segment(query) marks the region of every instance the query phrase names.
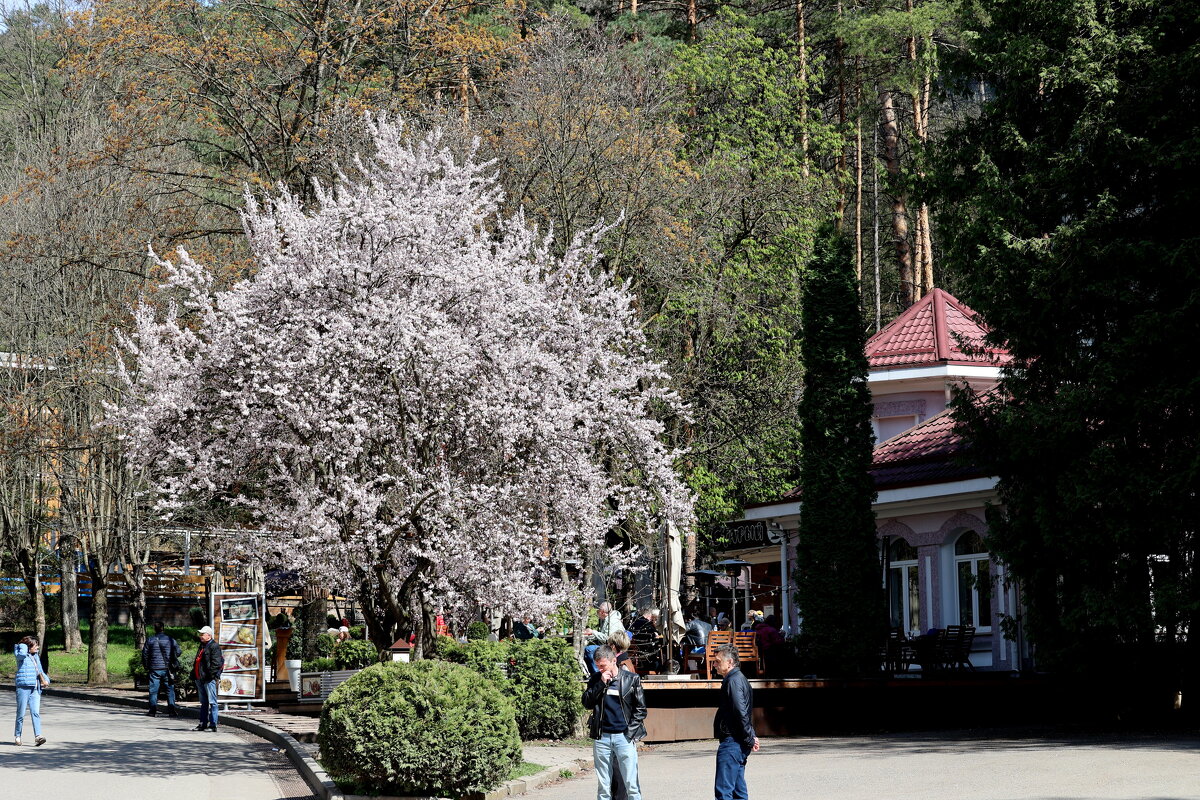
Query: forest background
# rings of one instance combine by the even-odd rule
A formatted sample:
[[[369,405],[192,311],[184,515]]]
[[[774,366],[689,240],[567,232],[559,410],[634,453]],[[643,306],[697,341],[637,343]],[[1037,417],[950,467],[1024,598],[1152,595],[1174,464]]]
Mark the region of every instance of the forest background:
[[[250,268],[238,215],[245,190],[263,195],[282,185],[301,198],[369,144],[363,113],[401,116],[415,132],[441,126],[447,141],[494,161],[509,206],[555,232],[560,243],[603,218],[616,225],[603,243],[606,269],[633,288],[650,342],[691,414],[667,419],[669,443],[688,450],[681,468],[696,496],[700,537],[687,551],[690,569],[706,537],[750,503],[775,499],[799,478],[803,373],[798,348],[804,278],[821,224],[834,220],[848,238],[860,295],[858,330],[868,336],[936,285],[965,296],[987,315],[1007,304],[1031,312],[1005,329],[1046,322],[1018,301],[1026,275],[992,271],[1008,283],[971,273],[973,263],[1002,226],[986,229],[985,192],[1004,194],[1003,168],[975,176],[979,148],[1048,132],[1048,147],[1071,147],[1069,135],[1055,142],[1053,120],[1032,133],[1005,112],[1045,121],[1044,107],[1004,108],[992,128],[983,110],[1000,87],[1022,100],[1075,82],[1087,89],[1073,110],[1105,96],[1108,53],[1125,69],[1156,39],[1108,40],[1113,33],[1162,25],[1105,13],[1112,8],[1146,12],[1171,4],[1038,3],[1023,17],[1020,3],[933,0],[857,3],[802,0],[713,4],[697,0],[579,0],[575,3],[445,0],[100,0],[91,3],[7,5],[0,39],[0,297],[0,356],[10,366],[39,365],[37,381],[25,370],[4,369],[1,485],[7,557],[27,583],[36,582],[47,554],[37,544],[48,526],[85,559],[95,588],[103,588],[112,563],[127,563],[133,593],[151,548],[145,516],[111,431],[95,426],[118,389],[110,368],[115,331],[127,324],[130,306],[158,280],[147,248],[166,254],[181,244],[235,281]],[[974,185],[942,209],[933,190],[937,154],[962,141],[948,178],[973,174]],[[952,258],[943,258],[942,212],[954,218]],[[1053,349],[1045,338],[1018,355],[1032,359]],[[1080,197],[1106,193],[1106,187],[1077,186]],[[946,137],[950,130],[974,130],[976,139]],[[1005,54],[1009,36],[1031,45]],[[1189,554],[1184,582],[1196,593]],[[1107,301],[1089,294],[1091,315]]]

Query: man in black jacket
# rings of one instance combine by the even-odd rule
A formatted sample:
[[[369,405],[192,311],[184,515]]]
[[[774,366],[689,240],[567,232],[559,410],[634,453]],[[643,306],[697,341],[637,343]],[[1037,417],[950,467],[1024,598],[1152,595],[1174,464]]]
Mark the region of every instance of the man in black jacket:
[[[158,620],[154,624],[155,635],[147,639],[141,655],[142,663],[149,675],[149,709],[146,715],[156,717],[158,696],[161,685],[166,682],[168,697],[168,715],[173,718],[178,717],[173,673],[171,671],[177,664],[181,649],[176,641],[164,632],[164,623]]]
[[[739,667],[739,659],[734,645],[722,645],[715,650],[715,669],[723,677],[720,702],[714,721],[714,736],[719,742],[716,761],[715,800],[747,800],[748,792],[745,780],[745,767],[750,753],[759,751],[759,742],[753,726],[753,706],[752,689]]]
[[[193,674],[200,701],[200,724],[194,729],[199,731],[210,730],[216,732],[218,718],[217,695],[217,683],[223,670],[224,661],[220,646],[213,640],[213,629],[206,625],[198,631],[200,646],[193,668]]]
[[[597,670],[591,677],[582,697],[583,706],[593,711],[589,723],[589,732],[594,741],[593,746],[594,763],[598,782],[597,800],[611,800],[613,770],[618,770],[625,786],[627,800],[641,800],[637,769],[637,742],[646,736],[644,721],[647,712],[644,694],[639,676],[635,673],[618,668],[615,653],[611,647],[604,645],[595,650],[594,659]]]

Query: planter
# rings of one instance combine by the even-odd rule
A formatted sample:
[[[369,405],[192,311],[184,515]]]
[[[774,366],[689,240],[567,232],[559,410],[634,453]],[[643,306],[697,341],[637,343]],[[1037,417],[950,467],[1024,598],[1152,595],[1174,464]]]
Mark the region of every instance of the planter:
[[[299,692],[300,673],[302,664],[302,660],[286,660],[284,663],[287,670],[290,688],[292,692]]]

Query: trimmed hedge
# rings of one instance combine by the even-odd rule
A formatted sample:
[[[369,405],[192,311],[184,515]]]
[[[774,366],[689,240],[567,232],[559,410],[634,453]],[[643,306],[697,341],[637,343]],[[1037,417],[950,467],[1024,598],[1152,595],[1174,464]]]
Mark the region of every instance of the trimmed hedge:
[[[413,795],[455,796],[490,790],[504,781],[521,759],[521,742],[510,701],[491,683],[464,666],[433,660],[412,663],[390,662],[370,666],[337,687],[323,705],[318,736],[323,766],[336,778],[351,781],[361,790]]]
[[[333,649],[333,657],[339,670],[364,668],[379,661],[379,651],[371,642],[351,639],[336,643]]]
[[[563,738],[571,735],[582,712],[579,665],[572,648],[566,640],[556,639],[498,642],[472,641],[462,644],[443,638],[439,643],[437,656],[444,660],[465,665],[493,682],[513,703],[522,739]]]

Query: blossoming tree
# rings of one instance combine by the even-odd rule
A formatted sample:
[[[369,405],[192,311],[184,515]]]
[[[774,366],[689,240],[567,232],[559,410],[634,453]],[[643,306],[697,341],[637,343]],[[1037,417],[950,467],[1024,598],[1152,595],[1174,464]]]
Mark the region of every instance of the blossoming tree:
[[[372,121],[377,154],[359,160],[330,187],[318,186],[311,210],[287,192],[262,205],[250,198],[242,218],[255,264],[254,276],[218,291],[211,272],[181,250],[174,261],[158,262],[169,276],[161,291],[171,302],[138,305],[133,335],[125,342],[127,397],[112,413],[134,462],[152,470],[167,515],[198,502],[225,502],[253,520],[255,535],[244,540],[257,556],[306,573],[359,599],[373,641],[387,644],[403,624],[418,629],[417,655],[427,648],[437,607],[479,604],[507,613],[547,611],[581,590],[564,565],[592,563],[614,525],[653,528],[665,520],[688,524],[692,500],[672,468],[675,454],[664,449],[654,411],[679,409],[659,366],[650,358],[627,291],[597,267],[596,230],[571,242],[562,256],[520,216],[502,220],[497,211],[500,195],[486,165],[454,157],[435,134],[407,144],[398,123]]]

